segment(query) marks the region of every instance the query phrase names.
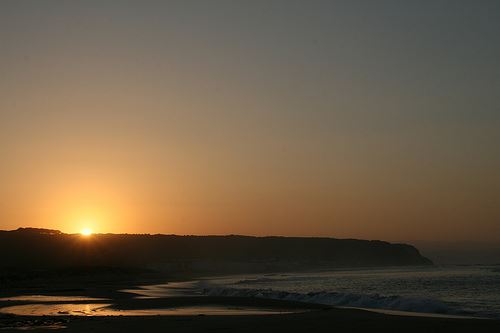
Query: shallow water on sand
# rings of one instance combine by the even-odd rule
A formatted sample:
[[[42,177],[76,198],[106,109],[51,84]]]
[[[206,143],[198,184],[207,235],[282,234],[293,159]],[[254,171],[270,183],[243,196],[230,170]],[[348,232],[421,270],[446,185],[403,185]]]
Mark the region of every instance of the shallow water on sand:
[[[139,309],[119,309],[113,306],[113,301],[109,299],[80,296],[58,296],[36,295],[23,295],[19,296],[5,297],[0,299],[6,306],[0,308],[0,313],[27,316],[140,316],[163,315],[188,316],[197,315],[254,315],[288,313],[295,312],[291,310],[243,306],[228,306],[207,304],[188,306],[168,306],[161,308],[155,307]],[[196,288],[197,282],[183,282],[144,286],[123,291],[132,293],[136,295],[135,299],[166,298],[184,296],[195,296],[200,295],[200,291]],[[141,302],[143,306],[147,307],[147,303]],[[11,302],[18,303],[11,306]],[[20,302],[29,304],[17,304]]]
[[[184,281],[182,282],[173,282],[166,284],[147,285],[136,287],[138,288],[120,290],[121,292],[125,292],[135,294],[137,298],[153,298],[176,297],[183,297],[198,296],[202,296],[203,294],[202,290],[200,290],[198,285],[198,281]]]
[[[190,306],[153,309],[142,309],[126,310],[114,309],[111,304],[29,304],[25,305],[19,305],[0,308],[0,313],[28,316],[129,316],[140,316],[163,315],[185,316],[200,315],[254,315],[271,314],[290,313],[293,311],[246,307],[229,307],[212,305],[200,306]]]
[[[29,301],[38,302],[71,302],[92,301],[102,301],[108,299],[102,298],[97,298],[82,296],[62,296],[40,295],[19,295],[21,296],[1,297],[0,301],[26,301],[31,302]]]
[[[0,308],[0,313],[31,316],[40,316],[47,315],[51,316],[62,315],[87,316],[94,315],[107,315],[105,308],[112,304],[27,304],[23,305],[17,305]]]

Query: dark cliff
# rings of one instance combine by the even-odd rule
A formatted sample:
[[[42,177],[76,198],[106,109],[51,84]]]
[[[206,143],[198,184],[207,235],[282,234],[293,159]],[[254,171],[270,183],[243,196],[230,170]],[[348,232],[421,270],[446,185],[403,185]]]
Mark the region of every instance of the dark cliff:
[[[0,269],[17,268],[44,269],[67,267],[94,266],[155,268],[160,270],[221,272],[234,271],[272,271],[300,269],[418,265],[431,265],[431,261],[421,255],[415,247],[403,244],[392,244],[387,242],[346,239],[290,237],[209,236],[143,235],[115,234],[96,234],[89,237],[84,237],[78,234],[64,234],[56,230],[34,229],[25,228],[12,231],[0,231],[0,250],[1,256]]]

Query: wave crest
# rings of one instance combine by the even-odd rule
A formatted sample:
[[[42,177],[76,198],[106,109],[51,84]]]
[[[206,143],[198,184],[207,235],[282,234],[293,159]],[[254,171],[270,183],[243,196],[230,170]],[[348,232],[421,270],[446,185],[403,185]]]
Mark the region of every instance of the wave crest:
[[[295,301],[336,306],[366,308],[373,308],[413,312],[458,315],[470,315],[471,313],[463,310],[454,308],[438,300],[419,298],[412,298],[397,296],[384,296],[377,294],[359,294],[349,293],[327,292],[294,293],[282,291],[275,291],[271,289],[255,289],[211,287],[203,289],[203,294],[210,296],[249,297],[255,297]]]

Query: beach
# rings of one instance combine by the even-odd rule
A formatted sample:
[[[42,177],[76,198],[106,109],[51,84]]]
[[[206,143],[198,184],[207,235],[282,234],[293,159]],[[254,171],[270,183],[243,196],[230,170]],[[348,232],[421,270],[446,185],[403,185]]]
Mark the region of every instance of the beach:
[[[293,301],[245,297],[186,296],[174,295],[170,297],[142,298],[127,292],[123,292],[124,288],[139,288],[142,284],[137,281],[127,283],[122,281],[113,285],[108,281],[107,283],[95,284],[90,288],[78,288],[76,284],[69,282],[63,287],[50,287],[48,283],[41,289],[37,287],[2,290],[2,296],[7,295],[0,300],[0,312],[10,307],[25,306],[46,309],[45,306],[67,306],[69,310],[76,304],[89,311],[80,312],[62,311],[44,315],[0,314],[0,329],[4,332],[19,332],[19,330],[61,330],[65,332],[218,332],[329,332],[335,331],[346,332],[365,332],[373,330],[391,332],[492,332],[500,331],[500,321],[487,319],[457,318],[439,318],[430,316],[389,314],[378,313],[361,309],[348,309],[316,304]],[[112,315],[104,311],[119,311]]]
[[[315,310],[298,313],[258,315],[234,315],[149,316],[91,317],[46,317],[35,323],[33,317],[1,317],[2,332],[19,332],[11,326],[15,323],[34,323],[30,329],[59,328],[66,332],[212,332],[330,332],[334,331],[347,332],[367,332],[371,331],[400,332],[498,332],[500,328],[500,322],[492,320],[468,319],[456,319],[386,315],[362,310],[350,309],[332,309]],[[25,326],[19,326],[25,329],[30,325]]]

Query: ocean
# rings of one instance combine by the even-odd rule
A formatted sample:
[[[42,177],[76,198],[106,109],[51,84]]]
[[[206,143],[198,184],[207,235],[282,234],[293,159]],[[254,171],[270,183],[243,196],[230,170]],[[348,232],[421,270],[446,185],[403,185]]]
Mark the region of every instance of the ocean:
[[[135,294],[139,298],[163,298],[185,296],[228,296],[265,298],[296,301],[352,308],[360,308],[389,313],[434,316],[457,316],[500,319],[500,266],[432,266],[430,267],[403,267],[379,269],[359,269],[310,272],[267,274],[250,274],[202,278],[195,280],[142,286],[121,291]],[[228,308],[189,308],[177,307],[165,309],[153,309],[124,311],[110,307],[111,300],[76,296],[22,295],[0,298],[0,301],[23,301],[32,303],[10,306],[0,309],[1,313],[28,315],[134,315],[171,314],[216,313],[223,314],[234,313],[245,314],[250,309]]]
[[[468,316],[500,319],[500,266],[438,266],[436,267],[415,267],[399,268],[342,270],[308,273],[292,273],[253,275],[253,274],[225,277],[218,277],[201,280],[192,285],[201,294],[215,296],[247,296],[300,301],[339,306],[372,309],[381,309],[434,314]]]

